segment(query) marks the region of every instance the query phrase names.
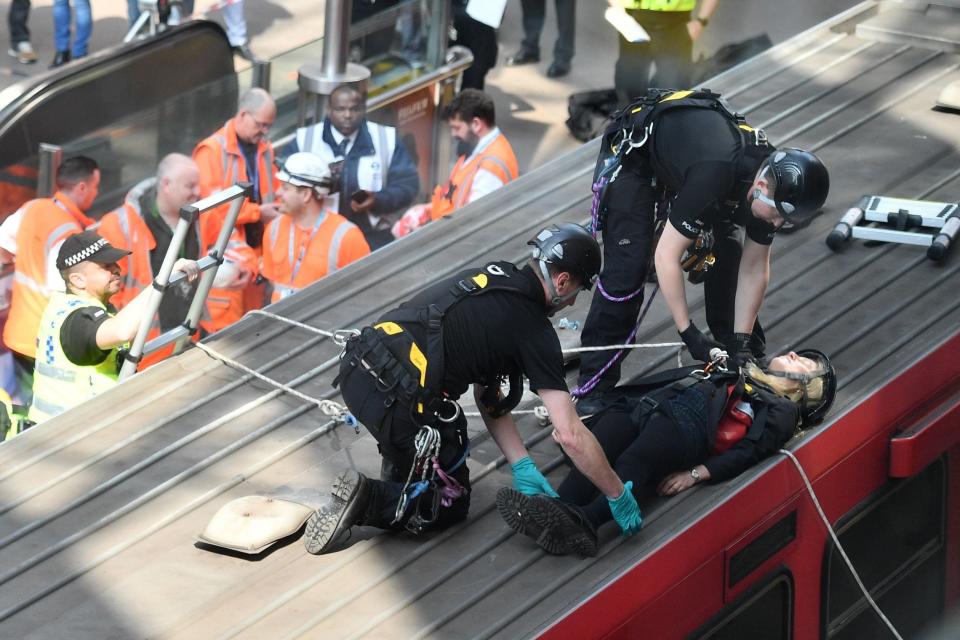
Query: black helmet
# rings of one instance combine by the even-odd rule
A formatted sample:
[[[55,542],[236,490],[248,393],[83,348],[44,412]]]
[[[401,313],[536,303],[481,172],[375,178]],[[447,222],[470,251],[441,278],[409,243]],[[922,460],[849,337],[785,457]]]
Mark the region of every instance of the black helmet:
[[[557,269],[568,272],[578,278],[584,290],[590,290],[597,278],[601,267],[601,254],[598,242],[583,226],[573,223],[557,223],[542,230],[526,244],[533,246],[532,258],[542,263],[552,264]]]
[[[772,203],[764,199],[769,204],[773,204],[784,220],[794,224],[802,222],[811,217],[823,206],[829,192],[829,176],[826,168],[817,156],[812,153],[794,148],[787,148],[773,152],[767,159],[764,171],[771,171],[775,187]]]
[[[837,389],[837,381],[836,372],[828,357],[823,352],[813,349],[796,350],[796,355],[813,360],[817,365],[817,369],[809,373],[797,373],[778,371],[771,371],[766,365],[764,368],[767,374],[800,382],[802,395],[798,404],[800,411],[802,423],[806,426],[811,425],[821,420],[833,404]],[[810,399],[811,383],[817,379],[822,379],[822,389],[817,400]]]

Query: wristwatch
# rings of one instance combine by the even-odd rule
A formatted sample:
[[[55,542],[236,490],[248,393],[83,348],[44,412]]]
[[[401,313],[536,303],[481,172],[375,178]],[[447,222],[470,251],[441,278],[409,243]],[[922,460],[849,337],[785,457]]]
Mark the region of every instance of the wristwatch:
[[[701,24],[704,28],[708,26],[709,22],[709,19],[701,16],[697,16],[697,17],[693,19],[695,20]]]
[[[695,467],[690,470],[690,476],[694,479],[695,483],[699,483],[701,481],[702,477],[700,473],[696,467]]]

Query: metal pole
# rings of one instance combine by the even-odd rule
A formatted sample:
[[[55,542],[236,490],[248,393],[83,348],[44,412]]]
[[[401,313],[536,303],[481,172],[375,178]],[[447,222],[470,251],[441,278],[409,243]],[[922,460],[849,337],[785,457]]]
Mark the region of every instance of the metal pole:
[[[450,2],[446,0],[435,0],[432,4],[432,10],[429,17],[429,32],[432,36],[428,39],[426,57],[427,63],[434,68],[440,68],[446,61],[449,28],[451,23]]]
[[[190,227],[190,221],[181,217],[176,227],[158,274],[154,280],[154,285],[151,289],[146,309],[128,354],[123,363],[119,376],[120,380],[124,380],[135,373],[140,358],[154,317],[158,310],[166,287],[181,247]]]
[[[325,77],[332,77],[342,76],[346,69],[348,54],[351,7],[349,0],[326,0],[325,15],[322,70]]]
[[[44,143],[39,144],[38,161],[38,174],[37,197],[51,197],[56,191],[56,184],[57,172],[62,161],[62,149],[60,146]]]
[[[362,92],[366,90],[366,83],[370,76],[370,71],[361,65],[348,62],[349,34],[351,11],[351,2],[347,0],[327,0],[325,10],[323,57],[321,64],[309,63],[302,65],[298,71],[298,85],[300,94],[298,98],[298,126],[307,125],[311,114],[317,122],[322,119],[326,105],[325,100],[338,86],[345,84],[356,84]],[[310,97],[317,96],[317,101],[311,105]]]
[[[270,92],[271,76],[271,61],[258,59],[253,62],[252,67],[252,86]]]

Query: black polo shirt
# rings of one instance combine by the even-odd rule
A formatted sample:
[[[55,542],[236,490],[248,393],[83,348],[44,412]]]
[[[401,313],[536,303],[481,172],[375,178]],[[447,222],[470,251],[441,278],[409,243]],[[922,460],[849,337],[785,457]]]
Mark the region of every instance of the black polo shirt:
[[[711,228],[718,223],[728,222],[745,227],[747,237],[759,244],[770,245],[776,230],[775,226],[752,216],[747,198],[749,186],[737,180],[741,141],[725,116],[713,110],[693,107],[685,108],[680,107],[663,113],[655,124],[652,153],[656,156],[651,165],[657,168],[656,175],[658,181],[672,196],[669,220],[683,236],[694,239],[703,228]],[[759,157],[750,172],[751,179],[759,168],[762,161]]]
[[[443,390],[453,398],[458,398],[474,383],[490,386],[499,377],[519,372],[527,377],[531,390],[550,389],[568,391],[565,379],[563,358],[559,339],[547,315],[547,307],[541,283],[529,266],[518,269],[507,263],[498,263],[509,278],[515,278],[527,294],[511,291],[493,291],[465,297],[448,312],[443,322],[444,366]],[[428,288],[402,306],[417,308],[437,299],[459,281],[482,271],[483,267],[463,271]],[[414,330],[418,343],[425,344],[422,340],[423,333]]]

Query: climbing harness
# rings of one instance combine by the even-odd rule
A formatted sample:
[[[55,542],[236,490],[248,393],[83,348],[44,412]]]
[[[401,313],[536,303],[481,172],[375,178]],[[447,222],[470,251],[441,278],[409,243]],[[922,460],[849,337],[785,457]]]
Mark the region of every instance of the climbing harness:
[[[453,502],[466,494],[466,489],[450,475],[465,462],[469,450],[446,472],[440,467],[439,456],[442,440],[439,430],[422,424],[415,438],[415,451],[413,463],[403,486],[392,524],[401,523],[409,507],[416,501],[416,511],[403,526],[416,535],[436,520],[440,507],[450,507]],[[429,514],[425,516],[418,500],[426,493],[432,485],[435,489],[433,496],[433,501],[429,506]]]

